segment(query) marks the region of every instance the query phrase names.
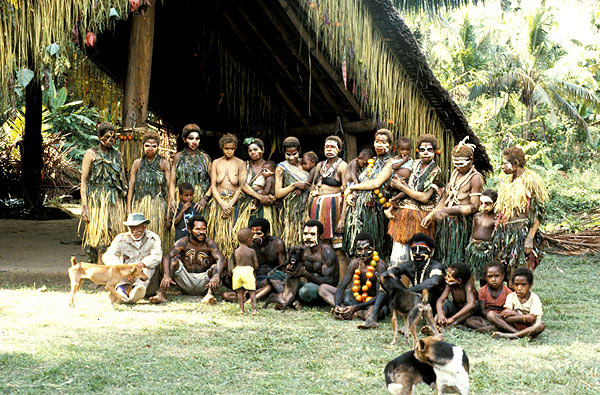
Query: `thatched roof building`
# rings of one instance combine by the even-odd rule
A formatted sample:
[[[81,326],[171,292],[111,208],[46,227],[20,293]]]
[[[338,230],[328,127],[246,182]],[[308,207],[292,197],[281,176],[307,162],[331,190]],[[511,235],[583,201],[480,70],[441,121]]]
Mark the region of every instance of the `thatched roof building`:
[[[386,126],[398,136],[405,135],[413,139],[425,132],[436,134],[443,146],[442,166],[449,167],[449,147],[468,134],[476,146],[476,166],[485,173],[492,169],[484,148],[470,128],[464,115],[433,74],[415,40],[390,0],[311,0],[184,0],[176,1],[164,0],[153,3],[155,14],[148,108],[176,132],[188,122],[196,122],[204,129],[216,132],[232,131],[241,135],[255,135],[259,132],[275,143],[287,135],[296,134],[307,148],[320,148],[323,139],[309,137],[330,134],[343,129],[348,150],[352,151],[372,141],[372,130]],[[68,4],[73,10],[62,9],[62,25],[51,27],[58,32],[79,25],[79,32],[96,29],[97,43],[86,51],[92,60],[115,80],[126,85],[130,71],[130,22],[126,22],[128,1],[97,0],[96,11],[73,0],[51,2]],[[21,65],[28,52],[6,50],[11,46],[5,43],[0,46],[0,59],[12,54]],[[39,36],[18,45],[36,42],[42,47],[56,40],[42,29]],[[120,18],[109,16],[112,3]],[[59,14],[47,13],[46,17],[57,19]],[[0,28],[11,30],[4,21]],[[72,16],[80,15],[78,25]]]

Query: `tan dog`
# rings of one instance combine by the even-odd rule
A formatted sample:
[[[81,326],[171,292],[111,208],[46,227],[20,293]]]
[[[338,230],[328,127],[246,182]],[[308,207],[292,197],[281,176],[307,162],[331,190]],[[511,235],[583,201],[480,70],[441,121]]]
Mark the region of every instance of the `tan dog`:
[[[127,279],[132,282],[139,278],[144,281],[148,279],[147,275],[143,271],[143,267],[138,264],[106,265],[100,265],[82,262],[77,263],[76,258],[72,255],[71,260],[72,265],[68,270],[71,286],[71,296],[70,307],[74,307],[74,295],[80,287],[84,279],[88,279],[97,284],[105,284],[105,288],[111,293],[111,302],[121,299],[115,288],[120,281]]]

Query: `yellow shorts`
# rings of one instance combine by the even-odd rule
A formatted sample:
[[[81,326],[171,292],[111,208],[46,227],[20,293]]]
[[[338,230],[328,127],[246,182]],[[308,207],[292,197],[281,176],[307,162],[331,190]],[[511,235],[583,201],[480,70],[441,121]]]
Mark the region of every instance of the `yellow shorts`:
[[[254,268],[251,266],[236,266],[233,270],[232,282],[232,286],[233,290],[236,290],[242,288],[253,291],[256,290],[256,283],[254,273]]]

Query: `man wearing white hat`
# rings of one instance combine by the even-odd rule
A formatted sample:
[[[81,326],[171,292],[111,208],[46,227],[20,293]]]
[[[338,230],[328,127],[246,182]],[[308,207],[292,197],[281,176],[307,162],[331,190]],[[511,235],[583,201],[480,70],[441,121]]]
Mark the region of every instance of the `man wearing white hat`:
[[[131,213],[123,224],[128,227],[129,231],[125,233],[121,233],[117,235],[103,256],[103,262],[107,265],[130,264],[138,264],[143,266],[148,279],[144,281],[138,278],[133,282],[126,280],[121,281],[117,286],[117,292],[120,296],[122,300],[115,300],[116,303],[136,303],[147,295],[150,296],[154,294],[158,288],[158,276],[154,276],[161,261],[162,256],[161,241],[159,236],[155,233],[146,229],[147,225],[150,221],[146,219],[143,213]]]

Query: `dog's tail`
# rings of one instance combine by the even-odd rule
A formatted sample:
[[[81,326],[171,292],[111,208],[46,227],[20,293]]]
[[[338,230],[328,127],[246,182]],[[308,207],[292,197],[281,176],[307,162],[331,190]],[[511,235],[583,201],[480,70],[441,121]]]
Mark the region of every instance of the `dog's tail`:
[[[422,292],[422,303],[424,304],[428,304],[429,298],[429,290],[427,289],[423,289]]]
[[[72,266],[74,266],[78,264],[76,260],[76,257],[75,256],[71,256],[71,262]]]

